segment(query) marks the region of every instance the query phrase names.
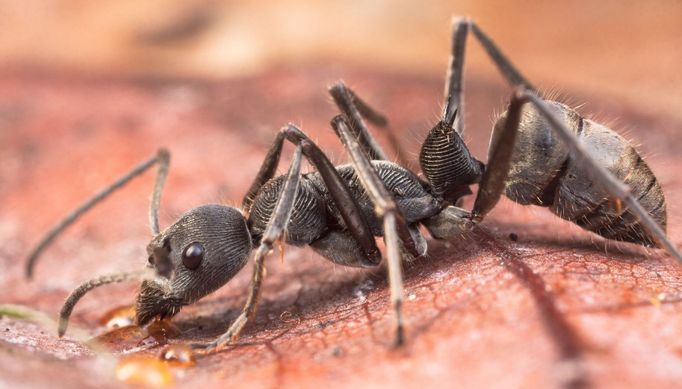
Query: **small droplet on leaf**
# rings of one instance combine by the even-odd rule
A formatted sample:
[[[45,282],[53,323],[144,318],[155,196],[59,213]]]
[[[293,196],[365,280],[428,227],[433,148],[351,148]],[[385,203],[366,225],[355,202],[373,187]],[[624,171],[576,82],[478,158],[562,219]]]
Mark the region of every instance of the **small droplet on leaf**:
[[[134,324],[135,320],[135,310],[134,306],[126,305],[124,306],[119,306],[108,311],[99,319],[99,323],[109,329],[113,329],[118,328],[129,326]]]
[[[191,367],[195,365],[195,357],[194,352],[189,346],[177,344],[167,346],[163,349],[159,357],[163,361],[168,363],[171,367],[186,368]]]
[[[132,347],[138,344],[140,340],[145,337],[143,329],[135,325],[130,325],[112,329],[89,340],[88,343],[93,344],[101,345],[113,350],[118,350],[122,348]]]
[[[651,304],[657,307],[660,307],[665,300],[666,298],[666,294],[664,293],[660,293],[655,296],[650,298],[649,300]]]
[[[127,384],[132,385],[158,388],[162,388],[170,386],[174,384],[174,378],[171,370],[169,366],[157,358],[152,356],[133,355],[122,359],[118,362],[115,371],[115,375],[118,380]]]
[[[159,344],[163,345],[168,343],[168,340],[176,337],[180,335],[179,329],[175,326],[168,320],[154,320],[146,329],[147,335],[155,339]]]

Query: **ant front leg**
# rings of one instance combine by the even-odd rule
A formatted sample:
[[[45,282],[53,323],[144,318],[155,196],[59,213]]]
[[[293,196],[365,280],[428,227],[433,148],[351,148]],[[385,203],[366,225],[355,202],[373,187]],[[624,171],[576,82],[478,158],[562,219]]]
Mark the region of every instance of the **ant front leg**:
[[[242,209],[248,217],[252,204],[263,185],[269,180],[274,177],[281,155],[283,144],[285,138],[284,133],[279,131],[271,147],[263,161],[254,181],[244,197],[242,201]]]
[[[224,334],[211,343],[194,345],[195,348],[211,351],[219,351],[237,338],[248,321],[253,319],[261,293],[262,282],[265,275],[265,269],[264,262],[267,255],[272,248],[274,243],[281,238],[290,219],[301,178],[300,172],[301,168],[301,162],[302,146],[298,145],[296,149],[284,185],[274,209],[255,255],[254,262],[254,270],[250,290],[245,305],[240,314]]]

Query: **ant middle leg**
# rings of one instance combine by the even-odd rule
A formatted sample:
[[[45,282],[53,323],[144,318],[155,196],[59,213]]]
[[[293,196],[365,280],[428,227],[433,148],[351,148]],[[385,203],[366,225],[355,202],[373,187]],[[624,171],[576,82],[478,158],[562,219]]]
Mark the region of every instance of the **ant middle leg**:
[[[391,299],[395,320],[395,346],[404,344],[404,327],[402,315],[403,291],[403,282],[401,258],[401,251],[406,252],[416,257],[425,255],[426,244],[417,245],[424,239],[419,233],[411,231],[391,194],[387,190],[374,168],[363,152],[359,143],[353,136],[343,116],[337,116],[332,121],[332,125],[339,136],[351,157],[351,161],[362,184],[374,205],[378,217],[382,220],[384,239],[386,246],[389,282]],[[422,240],[415,242],[415,238]]]
[[[244,327],[255,313],[260,294],[265,269],[264,260],[273,245],[282,235],[291,216],[300,182],[301,153],[305,156],[318,171],[343,217],[353,242],[352,247],[363,254],[359,257],[365,260],[364,266],[376,266],[380,259],[380,254],[370,230],[362,215],[359,207],[335,168],[320,149],[301,131],[292,124],[281,130],[282,137],[278,136],[269,156],[279,155],[282,140],[286,138],[297,146],[294,157],[283,187],[260,241],[260,245],[256,252],[253,277],[247,301],[241,313],[224,334],[208,344],[195,344],[193,348],[202,349],[206,352],[221,349],[237,338]],[[276,164],[276,157],[267,157],[261,172],[271,171],[271,166]]]
[[[390,160],[372,135],[363,120],[363,117],[383,131],[396,154],[398,162],[402,165],[409,166],[409,161],[406,160],[406,153],[403,149],[400,142],[393,131],[388,130],[388,120],[381,114],[372,108],[353,91],[350,87],[346,86],[344,82],[340,81],[329,88],[329,92],[338,108],[342,112],[349,124],[349,129],[358,141],[361,148],[370,160]]]
[[[357,201],[351,193],[347,185],[341,177],[335,167],[318,146],[294,125],[290,124],[282,130],[288,140],[297,145],[301,145],[305,156],[319,173],[329,193],[339,212],[348,232],[358,244],[363,255],[359,258],[368,266],[377,266],[381,260],[381,254],[377,246],[369,224],[365,218]]]
[[[393,213],[398,222],[397,232],[408,254],[416,257],[423,256],[425,253],[416,246],[414,239],[406,221],[396,204],[393,196],[389,193],[381,179],[367,157],[362,151],[359,142],[354,138],[344,117],[339,115],[332,119],[331,124],[339,136],[346,149],[351,157],[352,164],[364,188],[371,200],[379,217],[382,218],[389,213]]]

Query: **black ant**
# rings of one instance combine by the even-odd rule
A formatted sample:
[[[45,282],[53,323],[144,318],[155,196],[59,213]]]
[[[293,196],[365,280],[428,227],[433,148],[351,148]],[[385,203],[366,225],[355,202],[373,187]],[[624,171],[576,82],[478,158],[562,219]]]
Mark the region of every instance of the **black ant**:
[[[374,238],[382,235],[385,242],[391,300],[395,317],[395,343],[404,343],[401,309],[403,294],[401,260],[411,261],[426,254],[428,244],[418,229],[423,224],[434,239],[450,239],[468,231],[496,205],[502,193],[517,203],[549,207],[555,214],[605,238],[664,248],[681,263],[682,257],[665,235],[666,217],[664,195],[653,173],[632,146],[614,131],[582,117],[566,105],[544,99],[472,21],[458,18],[454,23],[452,55],[448,69],[444,108],[441,120],[431,130],[422,145],[419,161],[426,179],[389,160],[367,129],[364,119],[382,128],[387,121],[341,82],[331,87],[330,92],[341,112],[330,123],[351,156],[351,165],[334,166],[320,149],[298,128],[290,124],[279,132],[240,208],[214,204],[193,208],[161,232],[157,216],[162,189],[168,172],[169,154],[164,149],[82,205],[51,230],[29,256],[26,274],[30,277],[38,256],[64,228],[109,194],[154,165],[159,165],[150,208],[150,224],[154,236],[147,247],[152,276],[145,276],[136,300],[136,322],[143,326],[156,317],[165,318],[223,286],[245,265],[251,250],[256,249],[253,278],[247,301],[240,315],[222,336],[197,348],[220,349],[236,338],[254,315],[264,276],[264,260],[274,243],[281,239],[290,245],[307,245],[330,261],[345,266],[374,267],[380,264],[382,257]],[[493,127],[487,166],[472,157],[463,140],[462,83],[465,42],[470,29],[514,90],[508,107]],[[81,296],[97,286],[141,277],[141,271],[95,278],[82,284],[68,298],[61,311],[59,334],[64,335],[70,313]],[[285,139],[297,146],[286,176],[274,177]],[[474,183],[480,186],[471,212],[456,205]],[[316,168],[317,172],[300,175],[302,155]]]

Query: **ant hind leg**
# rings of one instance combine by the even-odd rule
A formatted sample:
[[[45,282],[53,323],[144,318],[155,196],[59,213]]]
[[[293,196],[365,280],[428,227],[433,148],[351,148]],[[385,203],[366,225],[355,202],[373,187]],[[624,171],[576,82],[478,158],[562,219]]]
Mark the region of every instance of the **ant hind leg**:
[[[665,232],[632,194],[627,186],[596,161],[560,118],[553,113],[534,87],[528,82],[499,49],[492,40],[473,22],[469,22],[473,32],[490,57],[504,77],[516,89],[511,105],[518,105],[518,109],[526,102],[531,102],[547,120],[557,135],[567,146],[574,161],[580,165],[591,177],[592,181],[602,186],[604,190],[612,196],[625,204],[643,225],[649,234],[658,244],[672,255],[677,261],[682,262],[682,255],[667,237]],[[501,150],[510,147],[502,145]],[[483,210],[484,206],[479,206],[479,210]]]
[[[521,110],[524,102],[513,95],[507,113],[507,118],[503,127],[499,134],[494,132],[490,143],[489,158],[487,165],[481,180],[471,215],[473,222],[480,222],[491,209],[497,204],[506,185],[506,181],[511,164],[512,157],[515,146],[515,141],[521,117]]]
[[[659,247],[663,248],[679,262],[682,263],[682,255],[668,238],[665,232],[661,227],[644,208],[631,192],[626,184],[620,181],[594,159],[565,124],[553,113],[544,101],[532,91],[524,90],[519,92],[519,98],[532,103],[547,120],[555,131],[568,146],[572,157],[591,177],[593,182],[600,184],[606,192],[623,203],[627,208],[642,224],[648,233],[657,243]]]

